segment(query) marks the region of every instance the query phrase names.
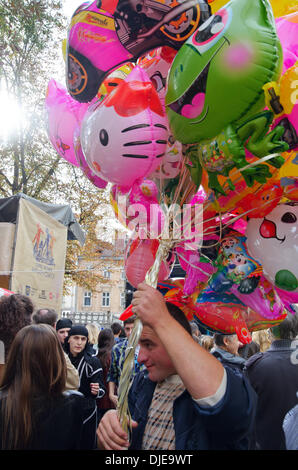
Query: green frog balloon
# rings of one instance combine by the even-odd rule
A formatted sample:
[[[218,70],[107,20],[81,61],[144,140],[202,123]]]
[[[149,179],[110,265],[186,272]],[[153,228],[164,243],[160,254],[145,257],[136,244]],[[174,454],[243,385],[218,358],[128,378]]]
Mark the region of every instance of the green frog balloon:
[[[175,57],[168,76],[166,106],[170,127],[176,139],[184,145],[186,153],[189,157],[190,169],[193,180],[199,185],[203,167],[207,171],[209,179],[208,185],[216,194],[225,193],[218,180],[218,173],[227,177],[234,167],[240,171],[248,187],[256,182],[265,183],[271,176],[270,167],[280,168],[285,161],[280,154],[289,148],[288,144],[283,140],[284,128],[271,125],[275,114],[270,110],[265,109],[265,87],[279,80],[282,66],[282,48],[276,32],[275,22],[270,3],[266,0],[231,0],[198,28],[181,48]],[[273,92],[271,106],[278,108],[279,104],[278,97]]]

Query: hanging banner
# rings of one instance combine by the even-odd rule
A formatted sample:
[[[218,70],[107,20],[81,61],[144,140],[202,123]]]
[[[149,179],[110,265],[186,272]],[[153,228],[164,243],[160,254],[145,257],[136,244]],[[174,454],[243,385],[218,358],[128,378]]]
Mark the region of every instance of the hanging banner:
[[[32,300],[36,309],[43,308],[53,308],[60,314],[62,299],[67,237],[67,228],[63,225],[33,204],[24,199],[20,199],[18,218],[16,229],[16,240],[14,252],[14,257],[10,288],[13,292],[23,294],[29,296]]]

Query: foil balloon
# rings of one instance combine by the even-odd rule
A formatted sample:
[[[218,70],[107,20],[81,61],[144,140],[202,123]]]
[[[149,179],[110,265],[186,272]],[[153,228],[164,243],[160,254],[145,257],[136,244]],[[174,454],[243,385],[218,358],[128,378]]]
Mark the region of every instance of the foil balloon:
[[[277,293],[277,294],[283,303],[287,311],[293,314],[296,314],[295,305],[297,306],[298,302],[298,292],[287,291],[283,289],[280,289],[276,287],[275,289]]]
[[[81,128],[81,144],[87,163],[100,178],[126,188],[130,188],[136,180],[144,178],[153,172],[158,167],[166,149],[168,133],[168,122],[157,93],[144,70],[136,66],[124,81],[99,104],[90,105],[88,112],[84,117]]]
[[[257,181],[263,185],[272,175],[269,168],[280,168],[285,160],[280,156],[271,156],[288,150],[288,144],[282,140],[283,128],[279,126],[270,129],[274,116],[273,111],[265,110],[265,96],[262,88],[266,83],[279,80],[282,66],[282,50],[269,0],[231,0],[197,29],[176,54],[169,73],[166,100],[166,107],[171,130],[175,138],[187,146],[187,154],[193,167],[192,175],[196,174],[196,184],[200,184],[203,167],[208,175],[208,186],[217,193],[225,193],[218,180],[219,174],[226,176],[234,169],[238,169],[249,187]],[[258,160],[270,155],[270,160],[250,165],[246,158],[246,149]]]
[[[282,16],[290,14],[297,11],[297,0],[270,0],[270,1],[273,11],[275,17],[278,18]]]
[[[182,168],[183,163],[182,162],[183,158],[182,151],[182,146],[180,142],[173,140],[171,134],[168,138],[167,145],[164,156],[163,156],[159,165],[155,171],[149,175],[151,179],[163,180],[168,179],[172,179],[176,178],[179,174]]]
[[[162,104],[164,106],[166,87],[166,80],[170,66],[177,51],[174,49],[164,46],[165,47],[158,48],[150,52],[138,60],[137,64],[145,70],[153,84],[158,94]],[[181,170],[182,164],[182,144],[174,139],[172,135],[169,134],[167,148],[159,166],[150,176],[151,179],[159,179],[159,180],[176,178]]]
[[[289,200],[298,202],[298,156],[296,151],[292,151],[287,157],[287,161],[286,162],[279,171],[280,184],[283,188],[285,197]]]
[[[256,215],[258,207],[264,214],[271,211],[274,206],[277,205],[283,195],[283,189],[280,182],[279,171],[286,165],[285,164],[279,169],[275,169],[272,173],[272,177],[262,183],[255,181],[252,186],[248,187],[245,180],[239,171],[232,171],[228,178],[222,175],[218,175],[218,181],[221,187],[224,191],[224,194],[214,192],[209,186],[209,178],[207,173],[203,169],[201,184],[206,192],[207,196],[206,206],[213,209],[218,213],[224,214],[228,212],[246,216],[250,216],[252,210]],[[288,152],[281,154],[286,162],[288,159]]]
[[[211,8],[212,13],[214,13],[218,11],[221,8],[228,3],[228,0],[208,0],[208,2]]]
[[[197,251],[193,250],[188,250],[182,247],[178,246],[175,250],[179,260],[180,265],[185,272],[186,272],[186,276],[183,291],[185,295],[192,295],[196,289],[199,283],[206,283],[209,279],[216,269],[210,261],[211,260]]]
[[[150,3],[127,0],[98,0],[91,2],[85,2],[77,8],[73,15],[68,29],[66,63],[66,80],[69,93],[77,100],[81,102],[87,102],[93,99],[105,77],[114,69],[126,62],[134,62],[148,51],[161,46],[168,46],[177,50],[203,21],[209,17],[211,13],[209,5],[206,0],[183,1],[159,0]]]
[[[79,127],[83,117],[88,108],[88,104],[82,104],[77,102],[70,96],[65,88],[53,79],[48,84],[45,102],[45,106],[47,122],[47,129],[49,138],[53,146],[63,159],[75,166],[79,166],[75,155],[73,139],[75,130]]]
[[[116,69],[107,76],[102,83],[97,93],[97,97],[101,100],[107,95],[115,89],[129,74],[133,69],[135,65],[131,63],[128,63]]]
[[[114,184],[110,189],[110,203],[115,216],[120,223],[127,229],[129,221],[127,214],[128,202],[128,197],[129,191],[124,188],[124,189],[119,186]]]
[[[195,316],[198,322],[205,328],[212,332],[218,332],[224,334],[237,334],[239,341],[246,344],[251,342],[251,332],[269,328],[277,325],[283,321],[287,316],[287,312],[283,310],[278,318],[264,318],[261,311],[255,311],[249,308],[238,299],[233,293],[227,292],[221,294],[213,291],[210,289],[206,289],[198,296],[196,304]]]
[[[87,164],[81,149],[79,135],[81,123],[84,116],[88,109],[88,105],[77,102],[69,95],[65,87],[64,87],[52,79],[49,81],[45,102],[45,107],[47,118],[47,128],[49,138],[53,146],[62,158],[72,165],[80,168],[88,179],[98,188],[104,188],[108,183],[97,176]]]
[[[137,288],[138,284],[144,282],[146,274],[154,263],[156,253],[159,245],[159,241],[155,239],[144,239],[134,238],[128,247],[125,259],[125,269],[127,280],[133,287]],[[168,259],[162,261],[158,276],[158,281],[166,280],[169,276],[174,262],[174,258],[173,254],[170,254]]]
[[[74,150],[77,163],[79,167],[80,167],[84,174],[92,184],[98,188],[104,188],[106,187],[108,183],[104,180],[95,174],[93,170],[89,167],[87,163],[81,147],[79,131],[79,129],[77,129],[74,134],[73,140],[74,144]]]
[[[286,16],[282,15],[276,19],[276,25],[277,33],[281,42],[283,51],[283,66],[282,73],[293,66],[296,62],[298,58],[298,46],[297,42],[298,22],[298,18],[297,3],[296,5],[296,9],[290,14]]]
[[[161,101],[164,106],[165,95],[166,93],[166,81],[169,69],[177,51],[171,48],[165,46],[154,50],[150,52],[145,56],[141,57],[137,62],[138,65],[144,69],[147,73],[150,79],[153,83],[159,95]]]
[[[282,315],[286,308],[286,306],[274,287],[262,274],[259,280],[258,285],[253,291],[248,294],[244,293],[241,293],[235,284],[230,287],[229,291],[237,297],[245,306],[250,308],[254,311],[259,312],[260,316],[267,319],[274,319],[278,318]]]
[[[9,295],[14,294],[14,292],[8,290],[3,288],[0,288],[0,297],[3,296],[11,296]]]
[[[239,292],[245,294],[249,294],[255,290],[258,284],[262,271],[261,265],[253,258],[248,254],[245,241],[246,241],[246,237],[239,233],[231,231],[230,233],[221,240],[217,258],[215,262],[217,269],[216,273],[211,278],[209,282],[210,288],[216,292],[224,292],[228,290],[234,285],[236,285]]]
[[[260,218],[265,216],[273,210],[278,204],[281,200],[284,194],[284,190],[279,180],[273,179],[261,186],[253,193],[244,194],[234,209],[234,213],[238,214],[242,214],[247,216],[251,218]]]
[[[246,242],[246,237],[242,234],[235,231],[230,231],[227,235],[220,240],[218,253],[216,258],[211,264],[215,267],[214,272],[208,279],[206,288],[202,292],[211,291],[217,294],[232,294],[246,307],[248,307],[257,312],[264,318],[269,319],[275,319],[280,317],[285,309],[285,305],[272,284],[263,276],[262,267],[260,263],[248,253]]]
[[[158,202],[158,189],[155,183],[147,178],[141,181],[134,183],[131,189],[127,193],[123,192],[121,186],[113,185],[110,191],[110,199],[114,213],[119,221],[127,228],[135,233],[140,239],[149,238],[157,238],[162,232],[165,220],[164,213]]]
[[[184,279],[177,279],[169,279],[165,281],[158,282],[157,286],[157,290],[161,292],[164,297],[166,302],[172,303],[178,306],[184,313],[187,319],[190,321],[192,320],[194,315],[197,296],[199,295],[199,288],[191,295],[187,296],[184,295]],[[119,318],[122,321],[126,321],[125,320],[133,315],[132,309],[132,305],[129,305],[122,313]]]
[[[280,289],[291,292],[298,292],[298,204],[294,202],[289,203],[280,204],[269,213],[266,217],[259,219],[249,219],[246,230],[247,246],[250,255],[257,259],[262,265],[264,275],[268,280],[272,284]]]

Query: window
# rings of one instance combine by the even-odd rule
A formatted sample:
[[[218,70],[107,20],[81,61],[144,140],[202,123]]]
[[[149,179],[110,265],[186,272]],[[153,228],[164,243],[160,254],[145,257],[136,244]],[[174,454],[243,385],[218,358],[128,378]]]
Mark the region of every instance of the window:
[[[92,294],[91,291],[85,291],[84,294],[84,298],[83,305],[86,306],[91,306],[91,298]]]
[[[121,273],[121,280],[126,280],[126,275],[125,270],[122,270]]]
[[[105,307],[109,307],[110,305],[110,293],[108,292],[103,292],[102,297],[102,306]]]
[[[103,277],[106,279],[110,279],[110,271],[108,269],[104,269],[103,273]]]

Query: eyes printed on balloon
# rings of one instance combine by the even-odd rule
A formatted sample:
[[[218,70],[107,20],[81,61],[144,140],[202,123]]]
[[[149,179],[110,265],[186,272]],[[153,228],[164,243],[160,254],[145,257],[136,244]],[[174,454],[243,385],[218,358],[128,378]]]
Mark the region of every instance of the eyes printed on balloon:
[[[280,238],[277,236],[277,227],[276,223],[270,220],[265,217],[261,225],[260,224],[259,232],[262,238],[268,239],[270,238],[274,238],[281,242],[282,243],[285,241],[286,237]],[[281,218],[281,222],[288,224],[294,224],[297,222],[297,218],[295,214],[292,212],[288,211],[283,214]]]
[[[291,212],[287,212],[282,216],[281,221],[285,223],[291,223],[289,224],[295,223],[297,222],[297,218],[295,214]]]
[[[214,46],[223,35],[228,28],[231,22],[232,18],[232,10],[229,8],[223,8],[206,20],[197,30],[191,37],[187,42],[189,44],[195,47],[198,53],[201,54],[205,53],[207,50]]]
[[[150,78],[156,91],[159,92],[165,88],[166,84],[166,80],[159,71],[158,71],[154,73]]]
[[[109,136],[108,132],[104,129],[101,129],[99,133],[99,138],[100,142],[103,146],[107,146],[109,142]]]

